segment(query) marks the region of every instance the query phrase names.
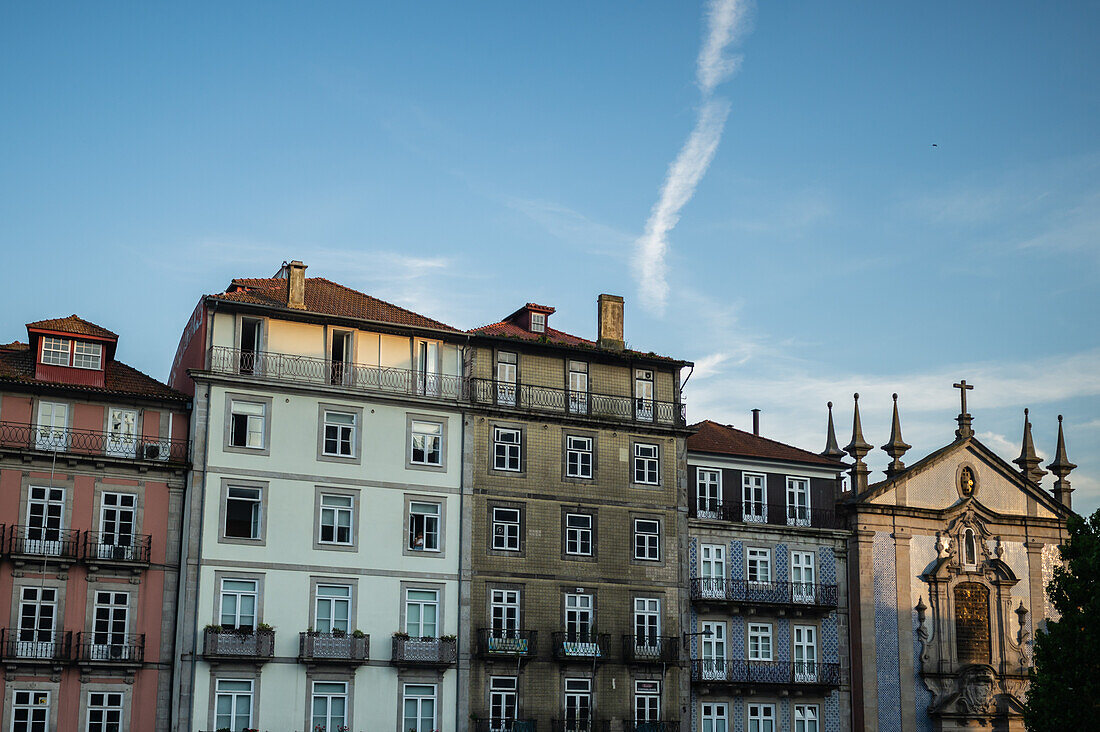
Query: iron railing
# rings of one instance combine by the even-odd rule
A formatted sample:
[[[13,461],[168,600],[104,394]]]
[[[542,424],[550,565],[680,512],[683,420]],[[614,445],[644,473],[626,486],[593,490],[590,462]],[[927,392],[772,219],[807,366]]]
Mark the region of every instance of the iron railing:
[[[611,395],[588,392],[572,392],[567,389],[497,381],[492,379],[470,378],[470,400],[477,404],[536,412],[567,414],[636,423],[683,426],[686,422],[686,405],[681,401],[672,402],[617,395]]]
[[[624,719],[622,725],[624,732],[679,732],[681,724],[679,720],[647,721],[636,721],[628,719]]]
[[[679,638],[675,637],[624,635],[622,639],[623,643],[623,658],[629,663],[675,663],[679,657]]]
[[[551,728],[552,732],[608,732],[610,727],[609,720],[603,719],[594,719],[586,717],[582,717],[574,719],[560,720],[555,719],[551,721]]]
[[[81,663],[112,665],[140,665],[144,662],[145,634],[122,634],[95,632],[81,632],[76,635],[77,661]]]
[[[841,682],[840,666],[836,663],[766,661],[712,659],[704,659],[691,661],[691,681],[701,683],[725,683],[775,685],[796,685],[839,686]]]
[[[101,532],[85,531],[84,536],[84,560],[90,563],[102,562],[128,564],[148,564],[150,560],[151,536],[142,534],[127,534],[115,532]]]
[[[314,631],[300,632],[299,659],[304,662],[315,663],[336,663],[356,665],[364,663],[369,659],[369,636],[364,635],[359,637],[346,633],[325,633]]]
[[[610,635],[597,633],[591,631],[579,632],[568,632],[552,632],[553,654],[558,661],[581,661],[608,660],[610,647]]]
[[[452,638],[422,637],[394,636],[392,642],[391,664],[399,666],[421,666],[444,667],[454,665],[457,660],[457,640]]]
[[[507,630],[488,628],[480,628],[478,632],[478,652],[482,657],[532,658],[537,653],[537,631],[531,630]]]
[[[271,658],[274,654],[275,630],[258,630],[211,627],[204,630],[203,655],[207,658],[217,659],[224,658],[247,659],[253,662],[261,662]]]
[[[183,439],[112,435],[103,431],[50,427],[26,423],[0,422],[0,448],[29,450],[92,457],[106,457],[133,460],[179,463],[187,463],[189,454],[189,440]]]
[[[8,552],[12,555],[59,561],[74,561],[79,558],[81,532],[77,530],[63,530],[21,525],[10,525],[7,532]]]
[[[36,629],[6,628],[0,630],[0,658],[11,661],[22,662],[67,662],[71,659],[72,631],[52,631]]]
[[[824,528],[844,528],[842,518],[835,509],[797,506],[780,503],[770,503],[747,501],[730,501],[724,502],[696,497],[689,507],[689,517],[751,524],[762,524],[797,527]]]
[[[726,602],[750,605],[787,605],[826,609],[836,608],[838,603],[837,586],[833,584],[825,584],[794,582],[763,582],[717,577],[698,577],[691,579],[691,600],[702,602]]]
[[[473,720],[471,726],[472,732],[537,732],[537,724],[536,720],[528,719],[481,719]]]

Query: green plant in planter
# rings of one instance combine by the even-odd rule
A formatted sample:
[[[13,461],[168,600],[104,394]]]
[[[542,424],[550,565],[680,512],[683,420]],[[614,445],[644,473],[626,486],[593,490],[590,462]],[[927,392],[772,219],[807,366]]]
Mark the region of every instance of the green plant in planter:
[[[392,634],[394,638],[408,639],[410,637],[408,633],[403,631],[396,631]]]
[[[255,628],[259,632],[270,632],[274,631],[274,626],[262,622]]]
[[[222,626],[214,624],[207,624],[204,629],[206,631],[218,633],[222,632],[223,630]]]
[[[443,641],[452,642],[457,640],[457,636],[452,634],[440,636],[440,640]]]
[[[341,638],[347,636],[347,631],[340,629],[333,629],[330,634],[335,638]]]
[[[352,634],[352,637],[361,639],[366,637],[365,633],[359,629],[355,629]]]

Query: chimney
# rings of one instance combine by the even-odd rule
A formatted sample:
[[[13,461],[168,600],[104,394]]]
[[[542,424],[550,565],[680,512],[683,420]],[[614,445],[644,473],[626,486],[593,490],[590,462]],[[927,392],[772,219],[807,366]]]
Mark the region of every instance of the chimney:
[[[753,434],[756,436],[760,436],[760,417],[761,411],[758,407],[751,410],[752,414]]]
[[[287,307],[295,309],[305,309],[305,269],[308,267],[298,260],[293,260],[286,265],[288,284],[288,294]]]
[[[625,346],[623,335],[624,306],[622,297],[608,294],[601,294],[598,298],[598,346],[608,350],[622,351]]]

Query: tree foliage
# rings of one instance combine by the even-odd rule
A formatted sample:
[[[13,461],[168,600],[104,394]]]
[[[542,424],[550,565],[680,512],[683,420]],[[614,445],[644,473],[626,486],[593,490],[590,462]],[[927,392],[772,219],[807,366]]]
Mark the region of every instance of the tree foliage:
[[[1100,509],[1088,519],[1074,516],[1067,521],[1068,539],[1060,548],[1064,564],[1056,569],[1047,590],[1052,603],[1060,618],[1046,623],[1046,629],[1035,632],[1034,667],[1025,710],[1025,722],[1029,732],[1064,732],[1068,730],[1100,730]]]

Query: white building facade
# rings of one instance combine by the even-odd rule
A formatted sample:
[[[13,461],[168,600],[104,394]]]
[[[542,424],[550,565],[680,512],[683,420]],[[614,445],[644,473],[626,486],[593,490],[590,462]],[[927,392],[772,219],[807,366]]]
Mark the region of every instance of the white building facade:
[[[458,729],[456,676],[463,422],[461,407],[463,335],[447,326],[319,278],[304,278],[305,266],[293,261],[271,279],[234,280],[226,293],[203,298],[186,329],[173,367],[172,384],[194,393],[194,465],[185,511],[184,544],[185,569],[176,666],[176,711],[179,730],[270,729],[332,732],[363,729],[426,732]]]

